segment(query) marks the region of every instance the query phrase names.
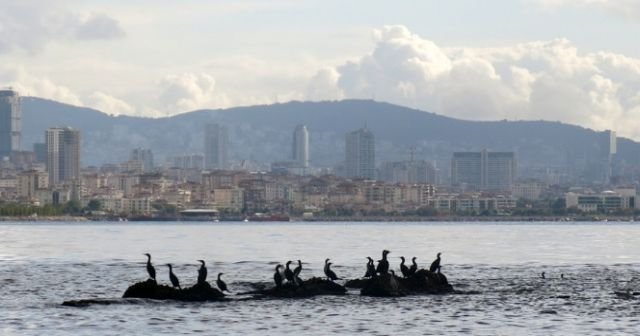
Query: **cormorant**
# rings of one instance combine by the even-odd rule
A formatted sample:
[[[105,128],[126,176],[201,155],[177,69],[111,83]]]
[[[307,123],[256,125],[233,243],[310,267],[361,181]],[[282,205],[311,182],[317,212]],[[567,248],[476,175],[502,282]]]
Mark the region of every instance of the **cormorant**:
[[[221,279],[221,275],[225,274],[223,273],[219,273],[217,278],[216,283],[221,292],[228,291],[226,292],[230,292],[225,282]]]
[[[409,274],[410,276],[416,273],[418,266],[416,262],[417,257],[413,257],[412,260],[412,264],[409,268]]]
[[[174,288],[176,287],[179,289],[181,289],[178,278],[177,277],[173,272],[172,270],[172,266],[171,264],[167,264],[167,265],[169,269],[169,277],[172,284]]]
[[[203,260],[196,260],[198,261],[202,264],[198,270],[198,278],[197,283],[200,284],[206,282],[207,274],[207,269],[205,266],[205,261]]]
[[[563,279],[564,279],[564,274],[561,274],[560,278]]]
[[[545,272],[542,272],[541,275],[541,279],[546,279],[545,274]]]
[[[290,261],[287,261],[284,273],[285,277],[288,282],[293,282],[294,280],[294,274],[292,270],[290,268],[290,264],[293,262],[289,260]]]
[[[148,258],[146,266],[146,269],[149,275],[149,277],[155,281],[156,279],[156,273],[155,269],[151,263],[151,255],[148,253],[143,254],[146,255]]]
[[[433,261],[430,267],[430,272],[436,272],[439,266],[440,266],[441,258],[440,259],[441,252],[438,252],[437,254],[437,258]]]
[[[326,263],[324,271],[325,275],[332,281],[338,280],[339,279],[336,274],[336,273],[331,270],[330,267],[333,264],[329,262],[330,263]],[[328,258],[327,261],[329,260]]]
[[[298,265],[293,271],[293,273],[294,279],[299,277],[300,272],[301,274],[302,269],[302,265],[301,260],[297,260],[298,264]]]
[[[382,253],[382,258],[383,259],[379,260],[378,265],[376,269],[376,272],[381,274],[388,273],[389,267],[389,263],[387,259],[387,255],[391,252],[387,250],[383,250]]]
[[[389,272],[394,278],[395,276],[395,271],[394,270],[390,270]]]
[[[403,275],[403,277],[408,278],[406,277],[410,276],[410,272],[409,268],[405,265],[405,260],[404,256],[402,256],[400,257],[401,261],[400,268],[401,272]]]
[[[375,268],[373,259],[371,257],[367,257],[368,261],[366,267],[367,269],[364,277],[374,277],[376,274],[376,268]]]
[[[278,264],[275,269],[275,272],[273,277],[277,288],[279,288],[282,286],[283,278],[279,268],[284,267],[280,264]]]

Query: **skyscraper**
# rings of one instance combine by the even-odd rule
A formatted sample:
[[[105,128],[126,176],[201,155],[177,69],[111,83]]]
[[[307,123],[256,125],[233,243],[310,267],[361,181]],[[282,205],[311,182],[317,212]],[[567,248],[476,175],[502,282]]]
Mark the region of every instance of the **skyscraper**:
[[[358,178],[375,179],[375,141],[374,134],[366,128],[364,128],[351,132],[346,135],[345,158],[345,164],[346,176],[350,178]]]
[[[142,168],[144,172],[149,172],[153,171],[154,164],[153,155],[152,151],[150,149],[136,148],[131,151],[130,156],[130,161],[137,161],[142,163]]]
[[[80,132],[69,127],[57,127],[55,128],[50,128],[45,131],[45,137],[47,149],[47,159],[46,166],[49,177],[49,184],[53,186],[59,183],[79,178],[80,174]]]
[[[227,128],[218,124],[207,124],[205,127],[204,145],[205,155],[205,169],[226,169],[227,159],[228,133]]]
[[[11,152],[14,151],[20,150],[21,146],[21,113],[20,98],[17,92],[10,90],[0,90],[0,158],[10,156]]]
[[[295,129],[293,134],[292,151],[292,159],[296,164],[300,168],[305,168],[309,167],[309,133],[305,125],[298,125]]]
[[[485,150],[479,152],[454,152],[451,167],[451,181],[453,186],[466,186],[472,189],[479,190],[490,190],[497,191],[510,190],[516,175],[516,161],[514,152],[489,152]]]

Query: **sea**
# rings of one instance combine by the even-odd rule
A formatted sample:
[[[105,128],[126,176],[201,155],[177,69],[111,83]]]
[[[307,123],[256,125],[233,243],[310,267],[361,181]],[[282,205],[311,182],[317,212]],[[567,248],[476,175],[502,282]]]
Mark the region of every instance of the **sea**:
[[[640,224],[616,222],[564,223],[464,223],[253,223],[249,222],[191,223],[172,222],[164,223],[97,222],[87,223],[5,223],[0,224],[0,335],[356,335],[638,335],[640,331]],[[416,257],[420,267],[428,268],[438,252],[442,253],[442,271],[455,289],[455,293],[387,298],[362,297],[355,288],[343,296],[323,296],[301,299],[253,299],[243,293],[257,285],[271,285],[275,264],[301,259],[303,263],[302,279],[321,275],[325,258],[331,258],[333,270],[344,280],[364,276],[367,255],[379,260],[382,249],[389,249],[392,268],[399,270],[400,256]],[[120,299],[128,286],[147,279],[145,253],[151,253],[159,282],[169,284],[167,263],[171,263],[183,286],[189,286],[197,280],[198,259],[206,260],[210,283],[220,271],[232,292],[227,302],[193,303],[166,301]],[[80,299],[106,300],[111,303],[76,307],[62,306],[63,301]]]

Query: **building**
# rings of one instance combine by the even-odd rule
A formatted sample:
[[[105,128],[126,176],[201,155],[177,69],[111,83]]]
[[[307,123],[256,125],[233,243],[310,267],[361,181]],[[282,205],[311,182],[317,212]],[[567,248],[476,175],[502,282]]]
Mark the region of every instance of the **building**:
[[[80,132],[69,127],[59,127],[57,128],[50,128],[45,131],[45,135],[47,150],[47,156],[46,169],[49,175],[49,182],[50,186],[54,186],[62,182],[80,178]]]
[[[204,167],[205,157],[200,154],[188,154],[186,155],[177,156],[173,158],[173,163],[172,167],[183,169],[191,169],[202,170]]]
[[[33,153],[34,151],[36,161],[41,163],[45,163],[47,159],[47,148],[46,143],[34,143],[33,146]]]
[[[0,90],[0,158],[5,157],[9,157],[12,151],[20,150],[21,146],[21,111],[20,98],[17,92],[10,90]]]
[[[451,167],[451,181],[453,186],[460,187],[464,189],[490,191],[506,191],[511,189],[516,175],[516,161],[514,152],[490,152],[484,150],[480,152],[454,152]]]
[[[305,125],[298,125],[295,129],[293,134],[292,151],[292,161],[295,162],[297,167],[301,168],[305,168],[309,167],[309,133]]]
[[[206,169],[225,169],[227,165],[228,132],[226,127],[216,124],[207,124],[205,127],[204,141],[205,159],[205,165]]]
[[[570,192],[565,195],[566,208],[576,208],[585,212],[605,212],[636,208],[636,201],[635,203],[636,194],[635,189],[630,190],[624,189],[623,190],[605,191],[599,193],[585,192]]]
[[[380,179],[387,182],[396,183],[407,183],[412,184],[416,183],[421,184],[436,184],[436,170],[433,164],[430,162],[422,160],[418,160],[416,161],[386,162],[380,167]]]
[[[142,162],[142,170],[145,172],[149,172],[153,171],[154,165],[153,153],[150,149],[136,148],[131,151],[129,160],[132,161]]]
[[[375,141],[374,134],[366,128],[363,128],[358,130],[351,132],[346,135],[345,157],[345,173],[347,178],[356,178],[375,179]]]
[[[40,190],[47,190],[49,185],[49,181],[48,174],[44,172],[33,170],[21,172],[18,176],[17,185],[18,197],[25,200],[30,201],[37,198],[37,192]]]

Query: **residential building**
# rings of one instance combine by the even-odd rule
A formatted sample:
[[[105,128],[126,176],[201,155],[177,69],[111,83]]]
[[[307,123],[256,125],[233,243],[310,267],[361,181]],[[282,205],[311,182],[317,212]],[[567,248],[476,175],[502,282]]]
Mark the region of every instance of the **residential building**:
[[[49,175],[49,184],[53,186],[65,181],[80,178],[80,132],[69,127],[57,127],[46,130],[45,135],[47,150],[47,157],[46,168]]]
[[[142,164],[142,170],[145,172],[149,172],[153,171],[154,165],[153,153],[150,149],[136,148],[131,151],[129,160],[139,162]]]
[[[346,177],[351,178],[375,179],[375,138],[373,133],[366,128],[363,128],[358,130],[351,132],[346,135],[345,157],[345,169]]]
[[[227,128],[218,124],[207,124],[205,127],[204,137],[205,165],[206,169],[225,169],[227,165],[228,132]]]
[[[506,191],[510,190],[514,182],[516,175],[516,164],[515,153],[511,152],[490,152],[484,150],[480,152],[454,152],[451,167],[451,177],[452,185],[461,188],[471,190],[496,191]]]
[[[436,184],[436,169],[432,163],[424,160],[417,160],[415,161],[387,162],[383,163],[380,169],[380,179],[387,182],[396,183],[412,183]]]

